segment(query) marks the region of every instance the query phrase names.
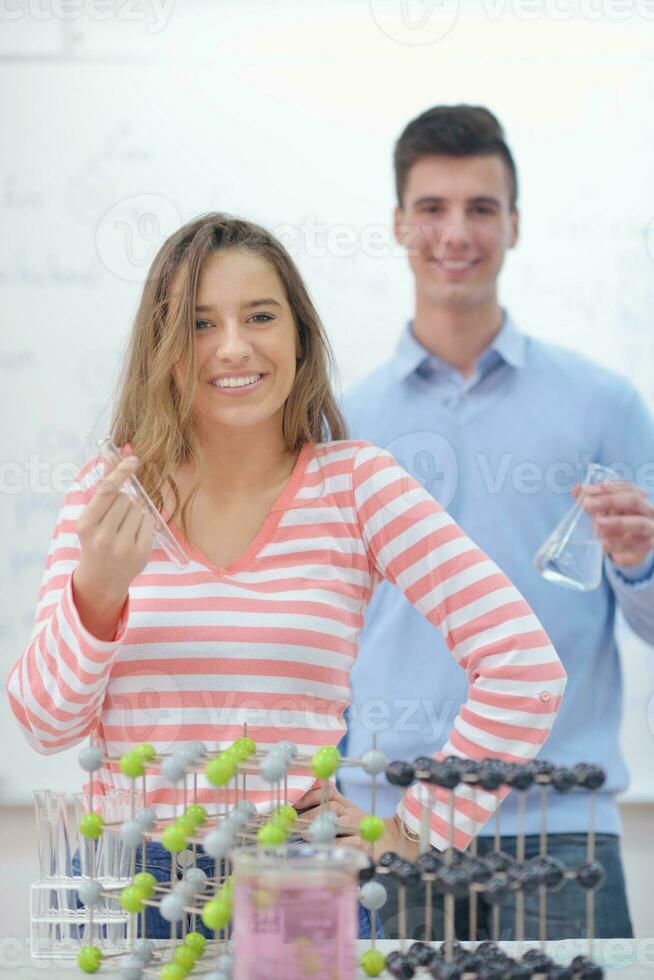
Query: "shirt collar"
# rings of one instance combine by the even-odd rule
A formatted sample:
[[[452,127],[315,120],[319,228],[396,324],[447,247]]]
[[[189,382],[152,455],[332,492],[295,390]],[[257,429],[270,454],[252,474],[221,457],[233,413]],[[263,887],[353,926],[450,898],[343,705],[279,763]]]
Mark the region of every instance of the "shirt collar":
[[[496,359],[492,353],[513,367],[520,368],[525,365],[525,350],[526,338],[517,328],[509,313],[504,311],[503,323],[498,333],[491,343],[480,356],[478,364],[482,367]],[[423,365],[441,366],[453,370],[449,365],[423,347],[413,334],[413,324],[411,320],[400,337],[395,351],[394,364],[395,375],[398,380],[405,380]]]

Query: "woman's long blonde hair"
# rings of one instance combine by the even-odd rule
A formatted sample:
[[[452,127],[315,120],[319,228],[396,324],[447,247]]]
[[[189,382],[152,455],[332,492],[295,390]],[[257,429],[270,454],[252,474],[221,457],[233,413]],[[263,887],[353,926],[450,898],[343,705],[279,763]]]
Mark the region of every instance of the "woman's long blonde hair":
[[[206,258],[217,251],[236,248],[266,259],[276,271],[282,283],[295,320],[301,348],[294,384],[283,409],[283,434],[288,451],[295,454],[304,443],[346,439],[346,427],[331,388],[333,359],[327,336],[297,268],[283,246],[266,229],[221,213],[209,213],[186,224],[163,244],[152,263],[133,327],[112,411],[111,436],[119,447],[129,442],[140,463],[138,477],[160,511],[163,506],[163,487],[170,484],[176,504],[169,520],[174,521],[180,512],[183,532],[187,535],[187,512],[201,484],[206,459],[195,430],[192,409],[196,386],[195,333],[195,304],[198,281]],[[196,462],[194,482],[183,506],[172,472],[191,459]],[[175,382],[173,369],[176,364],[182,365],[186,375],[182,392]],[[170,291],[175,279],[175,294]]]

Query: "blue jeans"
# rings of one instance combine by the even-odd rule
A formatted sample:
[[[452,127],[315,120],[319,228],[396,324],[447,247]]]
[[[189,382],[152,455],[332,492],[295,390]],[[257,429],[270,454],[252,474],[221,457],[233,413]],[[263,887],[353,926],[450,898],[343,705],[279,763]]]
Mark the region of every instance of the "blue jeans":
[[[596,834],[595,859],[602,864],[606,872],[606,881],[595,892],[595,937],[600,938],[633,938],[633,931],[628,906],[618,836],[609,834]],[[568,880],[559,891],[547,895],[547,939],[582,938],[586,936],[586,892],[573,880]],[[547,852],[570,869],[576,869],[586,861],[587,835],[581,833],[549,834]],[[425,884],[406,890],[406,922],[408,939],[425,938]],[[397,939],[399,925],[397,888],[389,879],[384,880],[390,898],[380,913],[386,938]],[[537,891],[524,896],[524,938],[539,939],[539,897]],[[515,940],[515,897],[512,893],[500,904],[499,940]],[[458,940],[468,940],[470,931],[469,904],[467,898],[455,901],[455,932]],[[490,939],[492,934],[492,908],[482,896],[478,901],[477,932],[475,938],[481,940]],[[443,939],[443,902],[434,888],[432,939]],[[539,836],[525,835],[525,856],[527,860],[539,854]],[[494,850],[494,838],[480,837],[478,841],[478,853],[481,858]],[[501,838],[501,849],[510,855],[516,854],[516,837]]]
[[[184,871],[178,865],[175,855],[171,855],[160,842],[149,842],[146,847],[146,857],[145,870],[150,873],[160,882],[170,882],[171,878],[180,879]],[[148,938],[157,939],[181,935],[181,923],[172,924],[163,919],[157,909],[146,905],[146,934]],[[369,911],[358,905],[359,931],[359,939],[371,938],[371,917]],[[212,878],[215,870],[214,860],[202,851],[197,854],[196,865]],[[194,928],[208,938],[213,938],[214,932],[205,927],[198,915],[194,924],[191,916],[187,915],[186,929]],[[142,850],[139,846],[136,850],[135,867],[136,872],[142,871]],[[379,912],[376,923],[376,935],[383,939],[383,934]],[[79,858],[77,854],[72,862],[76,874],[80,873]],[[139,921],[139,935],[141,935],[140,919]]]

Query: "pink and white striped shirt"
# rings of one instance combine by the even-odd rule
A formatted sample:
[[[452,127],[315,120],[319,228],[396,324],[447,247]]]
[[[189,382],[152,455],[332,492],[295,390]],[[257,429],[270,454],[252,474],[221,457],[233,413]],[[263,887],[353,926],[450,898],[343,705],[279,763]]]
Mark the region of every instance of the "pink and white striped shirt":
[[[196,738],[217,752],[243,734],[243,722],[260,749],[290,739],[303,753],[338,743],[345,730],[343,716],[349,700],[349,673],[356,654],[365,611],[375,587],[384,577],[396,585],[423,615],[444,633],[451,654],[468,674],[469,692],[442,752],[476,758],[494,755],[514,762],[532,758],[546,739],[557,712],[565,684],[565,672],[552,645],[527,603],[494,563],[466,535],[434,499],[383,450],[363,442],[339,441],[303,446],[289,481],[245,555],[227,569],[220,569],[171,526],[191,561],[179,570],[157,546],[143,572],[133,580],[113,641],[99,641],[83,627],[74,603],[71,579],[80,554],[75,524],[105,469],[95,458],[79,471],[66,495],[49,548],[32,638],[7,680],[11,706],[33,747],[48,754],[76,744],[91,732],[106,755],[119,755],[140,741],[150,741],[161,754]],[[493,812],[502,794],[461,785],[455,792],[455,844],[463,849]],[[436,800],[431,820],[431,843],[442,849],[447,839],[447,793],[429,788]],[[164,815],[171,814],[176,790],[159,775],[148,775],[148,800]],[[415,786],[407,794],[398,812],[410,828],[419,829],[423,788]],[[249,796],[264,811],[274,803],[270,786],[257,775],[248,777]],[[96,774],[96,789],[127,788],[130,781],[112,764]],[[310,773],[288,776],[289,803],[297,801],[315,782]],[[198,801],[214,802],[216,790],[199,776]]]

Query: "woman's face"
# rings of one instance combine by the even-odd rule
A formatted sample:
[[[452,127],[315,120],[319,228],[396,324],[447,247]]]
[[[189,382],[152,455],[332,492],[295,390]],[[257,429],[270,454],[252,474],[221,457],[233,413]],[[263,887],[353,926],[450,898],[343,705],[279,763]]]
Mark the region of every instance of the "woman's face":
[[[201,273],[196,294],[195,329],[197,388],[193,405],[196,418],[205,427],[249,428],[268,424],[281,427],[283,408],[292,388],[296,371],[296,359],[301,354],[293,315],[281,282],[273,266],[264,258],[236,249],[215,252],[206,260]],[[176,374],[179,384],[182,378],[178,367]]]

